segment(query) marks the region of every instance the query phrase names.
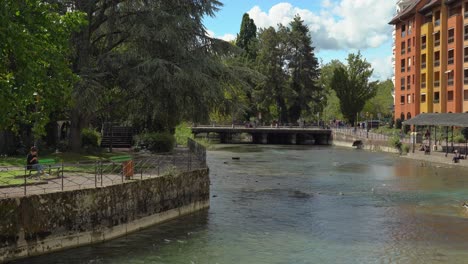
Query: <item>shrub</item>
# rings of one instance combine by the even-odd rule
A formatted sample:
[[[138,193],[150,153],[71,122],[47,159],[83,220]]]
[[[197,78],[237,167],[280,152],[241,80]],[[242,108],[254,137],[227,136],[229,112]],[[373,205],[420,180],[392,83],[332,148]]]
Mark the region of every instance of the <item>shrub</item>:
[[[184,122],[184,123],[179,124],[176,128],[175,133],[176,143],[179,145],[186,146],[187,144],[187,138],[193,138],[193,137],[189,123]]]
[[[402,128],[402,124],[403,120],[402,121],[399,117],[397,120],[396,118],[396,124],[395,125],[396,129],[401,129]]]
[[[410,145],[406,144],[402,144],[402,153],[405,154],[409,153],[410,149]]]
[[[153,152],[159,153],[172,151],[175,145],[175,137],[171,134],[167,132],[161,133],[147,133],[138,135],[135,137],[135,141],[138,147],[145,148]]]
[[[100,146],[101,140],[101,134],[93,129],[88,129],[86,128],[81,131],[82,146],[85,147],[93,147],[97,148]]]
[[[453,139],[454,142],[457,143],[465,143],[465,137],[462,135],[455,135]]]
[[[402,146],[402,144],[398,135],[394,135],[394,136],[390,138],[389,143],[390,146],[396,148],[396,149],[401,150]]]

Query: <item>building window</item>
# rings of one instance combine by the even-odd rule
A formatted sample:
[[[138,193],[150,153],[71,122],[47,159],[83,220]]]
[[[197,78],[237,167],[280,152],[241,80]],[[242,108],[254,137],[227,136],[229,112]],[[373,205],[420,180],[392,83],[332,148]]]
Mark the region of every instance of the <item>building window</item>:
[[[464,28],[464,39],[465,41],[468,40],[468,25],[465,25]]]
[[[409,76],[407,76],[407,88],[405,89],[409,90],[411,87],[411,77]]]
[[[441,10],[437,11],[436,12],[434,15],[434,26],[440,26],[440,11]]]
[[[447,94],[447,100],[449,101],[453,101],[454,93],[453,91],[448,91]]]
[[[452,49],[448,51],[448,64],[451,65],[449,64],[454,64],[454,50]]]
[[[434,67],[439,67],[440,65],[440,51],[436,51],[434,54]]]
[[[440,31],[436,32],[434,34],[434,46],[437,47],[440,45]]]
[[[410,71],[411,69],[411,58],[408,58],[407,60],[408,62],[407,71]]]
[[[401,29],[401,36],[403,39],[406,35],[406,25],[404,24],[402,24]]]
[[[465,19],[468,18],[468,2],[466,4],[465,2],[464,12],[465,10],[464,14],[464,17]]]
[[[421,87],[422,89],[426,88],[426,74],[424,73],[422,74],[421,75]]]
[[[407,103],[410,104],[411,104],[411,95],[407,95]]]
[[[461,6],[457,6],[455,7],[451,7],[449,10],[449,17],[456,16],[456,15],[460,15],[461,13]]]
[[[464,47],[464,61],[465,63],[468,62],[468,47]]]
[[[404,55],[406,51],[406,42],[402,41],[404,42],[401,42],[401,54]]]
[[[449,44],[454,42],[455,32],[454,33],[454,28],[452,28],[448,30],[448,42]]]
[[[468,85],[468,69],[464,69],[464,84],[467,85]]]
[[[411,119],[411,114],[409,111],[407,114],[407,120]]]
[[[435,92],[434,95],[434,103],[439,103],[440,96],[440,92]]]
[[[468,90],[464,90],[464,101],[468,101]]]
[[[424,69],[426,68],[426,54],[422,54],[421,63],[421,68]]]
[[[415,76],[413,73],[412,78],[412,84],[415,84]]]
[[[405,72],[405,66],[406,64],[405,59],[402,59],[401,62],[401,72]]]
[[[426,94],[421,94],[421,103],[425,103],[426,101]]]
[[[407,49],[408,53],[411,52],[411,39],[408,39]]]
[[[426,37],[426,35],[423,35],[421,41],[421,49],[426,49],[427,42]]]
[[[403,95],[401,95],[400,102],[402,104],[406,103],[405,102],[405,96]]]
[[[435,72],[434,75],[434,85],[435,87],[439,87],[440,85],[440,72]]]
[[[448,86],[452,86],[454,83],[454,72],[455,71],[451,70],[447,72],[447,84]]]
[[[405,78],[403,78],[405,77],[401,78],[401,90],[405,90]]]

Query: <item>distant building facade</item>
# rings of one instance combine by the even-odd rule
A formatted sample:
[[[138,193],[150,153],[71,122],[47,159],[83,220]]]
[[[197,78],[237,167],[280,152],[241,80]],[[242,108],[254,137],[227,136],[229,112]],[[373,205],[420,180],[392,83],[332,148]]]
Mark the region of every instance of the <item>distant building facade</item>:
[[[394,61],[395,110],[395,119],[407,120],[421,113],[457,113],[468,112],[468,0],[402,0],[397,3],[397,14],[390,22],[394,27],[394,43],[393,47]]]

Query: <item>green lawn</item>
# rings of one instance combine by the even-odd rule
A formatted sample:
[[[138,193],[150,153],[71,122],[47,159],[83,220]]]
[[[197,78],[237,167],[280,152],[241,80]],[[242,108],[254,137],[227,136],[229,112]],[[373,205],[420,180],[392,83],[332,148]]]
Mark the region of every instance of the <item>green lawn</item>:
[[[68,165],[64,166],[64,175],[71,172],[88,173],[94,174],[95,168],[95,164],[82,164],[78,165],[78,163],[87,163],[103,159],[108,159],[113,156],[128,155],[128,153],[115,152],[111,153],[88,154],[72,153],[66,152],[68,153],[62,153],[39,156],[39,161],[41,158],[46,159],[55,159],[58,163],[73,164],[77,165]],[[20,156],[14,156],[10,157],[4,157],[0,158],[0,186],[14,185],[19,184],[24,184],[24,178],[16,178],[19,176],[24,176],[25,173],[24,168],[26,161],[26,157]],[[38,182],[34,177],[28,180],[28,183]],[[52,169],[52,174],[57,170]],[[47,165],[45,168],[47,173]],[[32,172],[33,174],[37,172]]]

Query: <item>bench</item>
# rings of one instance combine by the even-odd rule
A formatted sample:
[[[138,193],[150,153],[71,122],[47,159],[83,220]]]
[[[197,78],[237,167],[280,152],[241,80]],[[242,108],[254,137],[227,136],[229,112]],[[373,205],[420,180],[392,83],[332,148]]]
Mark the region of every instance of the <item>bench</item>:
[[[59,174],[62,169],[62,165],[58,163],[55,159],[40,159],[39,162],[39,164],[43,166],[44,170],[48,169],[48,174],[51,174],[53,168],[57,170],[57,175]],[[31,172],[34,171],[36,170],[34,169],[33,169],[31,165],[28,166],[31,166],[29,169],[27,164],[25,167],[25,175],[29,175],[29,177],[31,176]]]

